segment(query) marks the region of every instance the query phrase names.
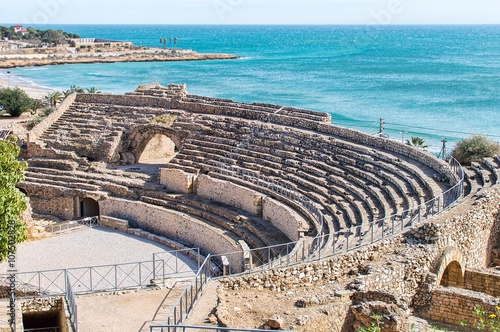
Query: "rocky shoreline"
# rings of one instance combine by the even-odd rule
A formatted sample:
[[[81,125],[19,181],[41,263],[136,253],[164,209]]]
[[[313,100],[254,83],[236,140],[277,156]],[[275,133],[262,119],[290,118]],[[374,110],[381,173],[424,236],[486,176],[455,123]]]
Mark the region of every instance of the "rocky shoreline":
[[[155,62],[178,61],[196,61],[219,60],[230,60],[239,59],[240,57],[229,54],[207,54],[194,52],[175,55],[166,53],[145,53],[140,52],[136,53],[128,53],[108,55],[104,53],[95,53],[77,57],[67,56],[61,56],[56,54],[38,58],[25,56],[13,57],[5,57],[2,59],[0,54],[0,68],[5,69],[21,67],[28,67],[54,65],[75,64],[107,63],[126,62]]]

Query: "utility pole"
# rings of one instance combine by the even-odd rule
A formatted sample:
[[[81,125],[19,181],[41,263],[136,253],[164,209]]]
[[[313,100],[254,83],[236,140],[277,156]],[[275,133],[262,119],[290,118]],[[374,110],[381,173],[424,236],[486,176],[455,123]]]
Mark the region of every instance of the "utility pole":
[[[441,155],[442,153],[442,159],[445,160],[446,158],[446,145],[447,141],[446,138],[441,141],[443,143],[442,148]]]
[[[403,130],[400,131],[400,132],[402,135],[402,142],[404,145],[404,135],[408,133],[407,131],[403,129]]]
[[[380,118],[380,124],[379,135],[380,137],[384,137],[384,129],[385,123],[383,118]]]

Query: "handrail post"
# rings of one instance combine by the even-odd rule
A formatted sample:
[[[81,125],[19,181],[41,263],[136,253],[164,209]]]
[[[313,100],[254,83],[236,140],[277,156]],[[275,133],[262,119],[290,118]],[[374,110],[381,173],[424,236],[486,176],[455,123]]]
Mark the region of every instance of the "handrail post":
[[[371,245],[374,241],[374,225],[375,221],[374,220],[371,224],[371,243],[370,241]]]

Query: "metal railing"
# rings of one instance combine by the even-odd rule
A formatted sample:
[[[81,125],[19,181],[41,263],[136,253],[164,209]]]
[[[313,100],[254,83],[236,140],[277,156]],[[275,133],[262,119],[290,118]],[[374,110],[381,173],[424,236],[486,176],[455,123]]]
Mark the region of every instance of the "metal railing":
[[[364,225],[355,226],[332,233],[325,234],[324,225],[322,231],[316,237],[309,239],[304,239],[294,242],[272,246],[211,256],[215,263],[219,265],[222,271],[232,274],[242,271],[246,273],[287,266],[309,260],[316,260],[340,253],[346,252],[364,246],[369,245],[404,231],[446,209],[462,197],[464,188],[464,170],[458,162],[451,156],[449,163],[451,168],[458,177],[458,181],[454,186],[438,196],[418,206],[387,217],[376,220]],[[254,177],[250,172],[237,172],[224,169],[216,172],[248,181],[270,189],[279,188],[278,194],[289,192],[289,187],[277,184],[273,181],[266,180],[264,176]],[[241,263],[244,268],[227,266],[224,262],[235,262],[240,257],[246,254],[247,259]],[[304,207],[316,206],[316,204],[299,198],[298,202],[307,202]],[[289,198],[295,196],[286,194]],[[321,214],[318,208],[317,213]],[[326,246],[327,242],[331,245]]]
[[[62,295],[66,293],[69,284],[74,294],[82,294],[94,292],[153,286],[159,283],[164,283],[167,279],[187,277],[193,276],[197,272],[198,263],[190,263],[189,257],[181,255],[193,250],[187,249],[161,253],[154,253],[152,261],[147,261],[107,265],[29,272],[15,273],[16,290],[22,295],[17,297],[28,297]],[[0,285],[8,285],[10,275],[0,275]],[[169,254],[173,256],[167,260],[160,258],[161,255],[165,256]]]
[[[173,325],[182,324],[185,319],[189,316],[206,285],[212,273],[210,262],[210,254],[204,261],[190,285],[186,287],[170,311],[164,322],[167,325]],[[166,331],[171,332],[170,327],[166,330],[161,330],[162,332]],[[171,331],[177,331],[175,328]]]
[[[2,128],[0,128],[0,141],[5,141],[10,135],[12,131],[12,123]]]
[[[77,332],[78,330],[77,306],[76,303],[75,295],[74,295],[70,280],[69,279],[67,275],[66,280],[66,292],[65,296],[68,304],[68,309],[70,317],[69,318],[73,328],[73,332]]]
[[[207,331],[214,332],[267,332],[270,330],[252,329],[239,328],[217,327],[194,326],[172,325],[155,325],[150,327],[150,332],[164,332],[168,331],[189,332],[193,331],[200,332],[209,332]],[[291,331],[277,330],[272,330],[278,332],[289,332]]]
[[[263,175],[239,168],[233,169],[233,166],[222,163],[218,163],[216,168],[211,169],[213,172],[250,182],[258,186],[266,188],[295,202],[310,212],[314,217],[322,230],[323,227],[323,216],[318,205],[307,196],[286,185],[281,183],[274,179],[270,179]]]
[[[204,259],[201,255],[199,248],[195,248],[191,249],[183,249],[172,251],[165,251],[161,252],[153,253],[153,261],[163,261],[164,267],[165,275],[178,274],[184,274],[187,272],[197,271],[200,269],[200,265],[203,263]],[[194,258],[196,261],[194,265],[191,259],[186,258],[189,257]]]
[[[391,216],[374,221],[366,225],[362,225],[343,230],[330,234],[319,234],[311,239],[302,239],[296,242],[217,255],[209,255],[198,272],[198,276],[205,269],[215,263],[223,275],[232,274],[252,273],[277,268],[287,267],[292,265],[310,261],[317,261],[331,256],[350,251],[369,245],[400,233],[429,218],[447,209],[463,196],[464,186],[464,171],[459,162],[452,157],[449,162],[452,169],[458,177],[458,181],[454,186],[438,196],[416,207]],[[196,301],[185,297],[193,288],[193,283],[196,279],[184,291],[164,322],[165,326],[152,326],[162,332],[166,331],[170,332],[172,327],[177,332],[176,324],[182,324],[190,313]],[[231,267],[230,261],[237,261],[238,257],[244,257],[241,266]],[[209,278],[221,276],[209,269],[210,274]],[[258,183],[270,183],[258,177]],[[196,287],[196,299],[199,295],[198,287]],[[182,298],[186,306],[183,312]],[[327,243],[331,243],[331,246],[322,247]],[[208,276],[204,271],[205,279]]]
[[[60,326],[55,326],[57,327],[50,327],[32,328],[27,328],[23,329],[23,332],[61,332],[62,330]]]
[[[54,234],[55,235],[71,232],[81,228],[82,227],[89,227],[91,228],[99,225],[99,217],[88,217],[82,219],[65,222],[57,223],[46,226],[45,229],[46,231]]]

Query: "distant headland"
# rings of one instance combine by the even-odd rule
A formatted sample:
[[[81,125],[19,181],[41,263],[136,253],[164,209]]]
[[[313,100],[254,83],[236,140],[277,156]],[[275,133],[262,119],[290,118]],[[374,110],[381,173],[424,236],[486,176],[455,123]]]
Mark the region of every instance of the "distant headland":
[[[0,44],[0,68],[7,68],[54,65],[85,63],[143,62],[183,61],[220,60],[238,59],[238,56],[227,54],[198,53],[190,50],[176,48],[177,39],[160,38],[160,47],[146,47],[134,45],[130,42],[93,38],[81,38],[77,35],[57,30],[39,30],[31,28],[24,29],[19,25],[15,25],[9,28],[0,26],[1,39]],[[167,48],[167,41],[171,42]],[[172,41],[174,41],[174,48],[172,48]]]

